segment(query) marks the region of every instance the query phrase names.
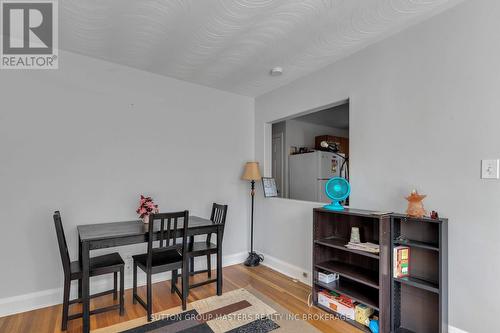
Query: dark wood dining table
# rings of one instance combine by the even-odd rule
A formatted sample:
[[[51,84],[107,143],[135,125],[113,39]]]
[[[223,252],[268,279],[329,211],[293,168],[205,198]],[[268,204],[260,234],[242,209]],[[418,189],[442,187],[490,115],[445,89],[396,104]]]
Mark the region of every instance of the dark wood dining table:
[[[80,225],[77,227],[79,236],[79,259],[82,266],[82,271],[83,275],[79,289],[79,295],[82,299],[83,307],[83,332],[88,333],[90,330],[90,310],[89,265],[90,251],[92,250],[136,244],[147,242],[149,237],[148,226],[140,220],[129,221]],[[202,235],[213,233],[217,234],[217,244],[222,244],[222,225],[215,223],[208,219],[190,215],[188,225],[188,236]],[[222,246],[218,246],[217,259],[217,295],[222,295]],[[176,237],[182,237],[182,228],[180,228]],[[156,233],[152,236],[156,239],[159,235]]]

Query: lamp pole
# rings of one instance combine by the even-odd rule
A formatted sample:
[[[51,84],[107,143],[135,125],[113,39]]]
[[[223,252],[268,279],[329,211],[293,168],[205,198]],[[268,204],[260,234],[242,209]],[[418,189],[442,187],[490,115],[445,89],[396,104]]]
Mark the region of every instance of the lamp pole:
[[[255,187],[255,182],[253,179],[251,182],[251,253],[254,253],[253,248],[253,232],[254,214],[254,205]]]
[[[244,263],[246,266],[253,267],[258,266],[259,264],[263,259],[264,258],[253,251],[253,235],[254,213],[254,207],[255,185],[255,180],[251,180],[251,234],[251,250],[248,257],[245,261]]]

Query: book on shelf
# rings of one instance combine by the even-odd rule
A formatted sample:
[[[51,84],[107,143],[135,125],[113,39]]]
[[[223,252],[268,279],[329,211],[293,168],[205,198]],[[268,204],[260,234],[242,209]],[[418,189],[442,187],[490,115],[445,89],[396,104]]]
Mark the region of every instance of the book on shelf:
[[[370,318],[374,315],[375,311],[374,309],[366,305],[353,300],[349,296],[338,293],[334,291],[320,290],[318,293],[318,303],[324,307],[329,309],[349,319],[354,320],[361,324],[368,326]]]
[[[378,253],[380,252],[380,248],[378,244],[371,243],[369,242],[361,243],[350,242],[344,246],[350,249],[363,251],[371,253]]]
[[[410,248],[407,246],[396,246],[393,250],[393,272],[394,278],[398,278],[407,277],[410,275],[410,269],[409,265],[410,259]]]
[[[318,303],[323,306],[335,312],[352,320],[355,320],[355,307],[358,303],[346,296],[332,291],[322,290],[318,292]]]

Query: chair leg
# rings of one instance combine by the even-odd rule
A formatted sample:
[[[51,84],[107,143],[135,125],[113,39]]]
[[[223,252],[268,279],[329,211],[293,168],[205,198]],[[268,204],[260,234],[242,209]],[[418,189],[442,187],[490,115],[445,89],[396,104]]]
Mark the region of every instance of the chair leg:
[[[194,257],[190,257],[188,269],[189,275],[194,275]],[[189,247],[191,250],[194,245],[194,236],[190,236],[189,239]]]
[[[114,272],[114,288],[113,299],[116,300],[118,295],[118,288],[117,290],[118,284],[118,280],[117,282],[118,277],[118,273],[116,272]]]
[[[187,300],[189,292],[189,263],[189,258],[184,258],[183,260],[182,275],[182,310],[185,311],[187,306]]]
[[[80,279],[78,279],[78,298],[80,298],[81,300],[82,296],[82,280]]]
[[[209,253],[207,256],[207,273],[209,280],[211,277],[211,256]]]
[[[123,316],[124,312],[124,269],[123,265],[120,269],[120,316]]]
[[[62,324],[61,328],[63,332],[67,330],[68,319],[69,305],[69,301],[71,281],[69,278],[65,278],[64,281],[63,303]]]
[[[147,272],[147,309],[148,321],[152,321],[152,274],[149,272]]]
[[[133,304],[136,304],[137,302],[136,298],[137,296],[137,264],[134,260],[133,265],[133,294],[132,298],[133,300]]]
[[[174,293],[175,291],[174,287],[176,286],[178,278],[178,271],[177,269],[172,271],[171,284],[171,293]]]

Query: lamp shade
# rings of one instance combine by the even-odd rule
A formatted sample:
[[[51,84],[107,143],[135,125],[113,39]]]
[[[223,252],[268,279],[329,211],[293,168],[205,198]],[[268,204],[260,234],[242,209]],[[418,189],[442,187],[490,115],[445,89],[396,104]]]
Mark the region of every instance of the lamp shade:
[[[248,162],[245,164],[244,171],[242,177],[243,180],[248,180],[252,181],[260,180],[261,176],[259,168],[259,163],[257,162]]]

